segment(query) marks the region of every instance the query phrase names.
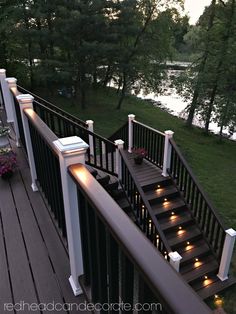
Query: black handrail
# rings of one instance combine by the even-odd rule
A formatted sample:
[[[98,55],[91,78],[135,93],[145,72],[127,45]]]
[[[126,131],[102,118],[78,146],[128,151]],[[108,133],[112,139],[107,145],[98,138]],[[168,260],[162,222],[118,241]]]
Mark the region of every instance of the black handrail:
[[[57,106],[46,100],[26,89],[21,86],[17,85],[19,92],[24,93],[31,94],[34,98],[35,104],[37,104],[37,106],[43,105],[49,108],[63,116],[68,118],[72,121],[77,123],[77,124],[81,125],[86,128],[87,128],[87,126],[86,122],[74,116],[63,110]]]
[[[147,155],[145,158],[157,166],[162,169],[163,165],[164,152],[165,134],[148,126],[141,123],[135,120],[132,121],[133,127],[133,147],[136,148],[143,148],[147,151]]]
[[[63,237],[67,238],[66,232],[66,228],[64,207],[61,178],[59,158],[53,142],[58,139],[57,137],[38,116],[32,109],[24,109],[24,113],[28,120],[35,164],[37,176],[37,180],[48,202],[60,229],[61,228]]]
[[[129,218],[121,209],[118,205],[82,164],[78,164],[69,167],[69,172],[76,184],[78,189],[78,199],[83,256],[84,272],[84,277],[80,279],[85,294],[89,289],[90,295],[86,295],[92,303],[111,304],[129,303],[131,307],[130,312],[134,312],[133,306],[138,303],[147,304],[155,303],[158,307],[156,313],[175,314],[208,314],[213,313],[200,298],[165,260],[141,231]]]
[[[170,169],[168,169],[168,172],[176,184],[181,193],[182,192],[187,204],[188,204],[194,217],[210,246],[218,259],[220,261],[223,248],[225,236],[225,228],[211,202],[193,173],[192,169],[190,168],[174,140],[170,138],[171,150],[171,162]]]
[[[139,224],[145,234],[158,249],[166,259],[170,260],[169,259],[168,253],[172,252],[172,250],[159,224],[155,215],[154,215],[150,205],[144,193],[134,172],[130,167],[128,158],[122,149],[120,151],[122,170],[122,176],[121,183],[124,189],[125,190],[133,208],[135,215],[139,222]]]

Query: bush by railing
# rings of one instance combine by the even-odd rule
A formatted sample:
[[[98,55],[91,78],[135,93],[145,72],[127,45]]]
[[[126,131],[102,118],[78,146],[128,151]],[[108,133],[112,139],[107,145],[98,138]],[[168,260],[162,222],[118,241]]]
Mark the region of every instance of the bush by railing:
[[[154,164],[161,168],[163,167],[164,150],[165,134],[145,125],[135,120],[133,122],[132,120],[133,126],[133,147],[139,147],[144,148],[147,152],[147,154],[146,159],[147,159]]]
[[[218,216],[213,206],[197,180],[194,175],[176,144],[173,139],[170,139],[171,151],[171,162],[169,171],[169,175],[172,177],[178,188],[180,192],[182,192],[187,204],[189,205],[192,214],[197,222],[209,244],[219,261],[221,258],[225,236],[225,229]]]
[[[136,177],[134,172],[130,169],[127,157],[122,150],[120,150],[122,175],[121,183],[129,199],[133,209],[135,215],[140,227],[146,235],[151,241],[158,249],[165,258],[169,260],[168,254],[172,251],[159,224],[143,191]]]
[[[117,204],[82,164],[78,164],[69,167],[69,172],[77,185],[78,193],[78,203],[80,218],[84,271],[84,275],[80,277],[80,281],[82,288],[90,302],[110,305],[115,303],[118,307],[121,303],[129,304],[131,313],[135,312],[134,308],[136,304],[150,306],[148,313],[156,312],[154,313],[173,314],[185,314],[194,313],[209,314],[211,311],[196,294],[183,280],[177,273],[163,258],[146,237],[120,208]],[[157,307],[151,309],[151,305]]]

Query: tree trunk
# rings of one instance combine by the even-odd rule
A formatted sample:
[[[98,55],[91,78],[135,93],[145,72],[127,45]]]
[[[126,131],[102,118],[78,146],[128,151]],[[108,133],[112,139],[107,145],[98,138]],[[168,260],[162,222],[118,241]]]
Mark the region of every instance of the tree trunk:
[[[197,104],[200,93],[200,89],[202,82],[202,74],[204,73],[207,60],[209,56],[210,51],[210,47],[209,34],[213,26],[214,21],[215,17],[215,12],[216,0],[212,0],[211,5],[211,14],[210,14],[208,26],[207,31],[208,35],[207,38],[205,51],[203,55],[202,61],[201,61],[198,73],[197,82],[195,87],[193,96],[189,111],[188,117],[186,123],[189,127],[190,126],[192,125],[195,112],[196,108],[197,108]]]
[[[229,42],[231,34],[233,23],[234,14],[235,8],[235,0],[232,0],[231,5],[230,15],[228,21],[226,31],[226,33],[222,42],[221,50],[220,54],[220,58],[218,62],[216,73],[216,78],[215,76],[214,84],[212,89],[210,102],[209,105],[207,112],[205,127],[205,132],[208,133],[209,131],[209,125],[211,117],[214,107],[214,103],[218,88],[219,81],[223,71],[222,70],[228,51]]]
[[[118,104],[116,109],[119,110],[121,109],[122,104],[125,97],[127,86],[127,75],[124,71],[123,76],[123,86],[121,92],[120,98],[119,99]]]

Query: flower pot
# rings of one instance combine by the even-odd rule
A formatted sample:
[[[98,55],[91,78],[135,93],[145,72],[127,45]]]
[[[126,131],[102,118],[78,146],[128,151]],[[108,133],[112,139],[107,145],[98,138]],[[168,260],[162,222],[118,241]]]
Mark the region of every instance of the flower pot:
[[[136,157],[134,158],[135,164],[141,165],[139,164],[142,164],[143,160],[143,157]]]
[[[11,178],[13,174],[13,171],[9,171],[7,172],[6,172],[3,174],[1,176],[3,180],[7,180]]]
[[[9,144],[8,137],[7,135],[4,135],[0,136],[0,148],[3,147],[7,146]]]

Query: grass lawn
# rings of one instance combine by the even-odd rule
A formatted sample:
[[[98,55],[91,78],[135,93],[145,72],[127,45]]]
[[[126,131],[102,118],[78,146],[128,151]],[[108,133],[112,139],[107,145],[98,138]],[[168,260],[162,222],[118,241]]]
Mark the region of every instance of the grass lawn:
[[[205,135],[201,129],[195,127],[190,129],[186,127],[183,121],[158,108],[156,108],[146,101],[140,100],[135,97],[129,96],[124,102],[121,110],[116,110],[117,97],[116,92],[112,89],[102,90],[98,89],[90,93],[87,100],[88,104],[86,109],[82,110],[79,105],[73,101],[57,96],[43,95],[46,99],[51,100],[54,104],[59,106],[83,120],[92,119],[95,123],[95,132],[104,136],[109,136],[121,126],[127,119],[127,115],[131,113],[135,114],[138,121],[145,123],[161,131],[168,130],[175,131],[174,138],[191,167],[221,216],[227,227],[236,229],[236,142],[227,140],[219,141],[218,137],[214,135]],[[236,292],[236,286],[223,294],[225,302],[225,309],[228,314],[236,314],[235,298]],[[236,276],[236,256],[233,262],[233,271]],[[42,95],[42,90],[39,94]]]

